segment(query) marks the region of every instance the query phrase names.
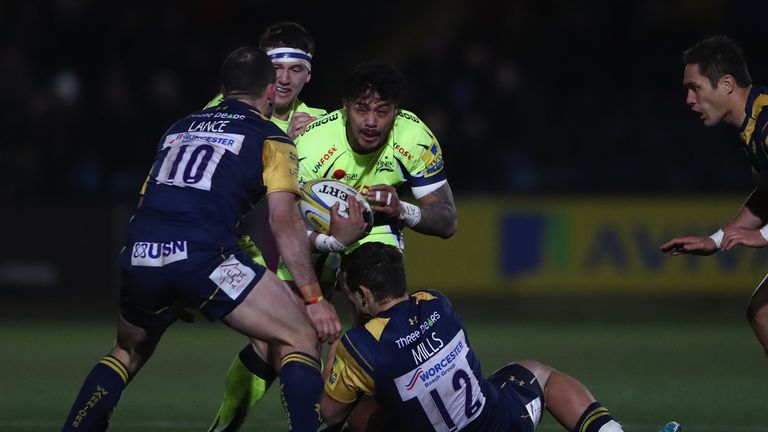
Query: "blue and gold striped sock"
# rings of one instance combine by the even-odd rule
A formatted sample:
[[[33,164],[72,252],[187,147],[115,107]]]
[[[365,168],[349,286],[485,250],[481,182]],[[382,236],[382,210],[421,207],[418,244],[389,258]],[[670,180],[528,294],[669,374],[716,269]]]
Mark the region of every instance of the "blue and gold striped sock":
[[[281,362],[280,380],[281,384],[281,393],[283,404],[288,416],[289,430],[302,432],[306,431],[317,432],[320,423],[319,412],[319,403],[323,385],[319,360],[303,352],[294,352],[285,356]]]
[[[107,429],[110,416],[130,378],[126,367],[113,356],[107,355],[96,364],[86,378],[73,404],[61,432],[78,431],[102,431]]]
[[[598,402],[594,402],[589,405],[580,418],[576,425],[575,432],[598,432],[602,427],[610,422],[615,422],[613,418],[605,407],[604,407]],[[616,422],[616,426],[620,428]]]

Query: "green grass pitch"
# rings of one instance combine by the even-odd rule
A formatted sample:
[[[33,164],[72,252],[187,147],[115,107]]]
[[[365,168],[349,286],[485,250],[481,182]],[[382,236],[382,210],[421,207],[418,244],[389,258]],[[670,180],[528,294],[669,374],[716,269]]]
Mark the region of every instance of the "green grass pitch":
[[[756,341],[739,307],[713,316],[705,311],[623,318],[618,313],[599,319],[577,314],[570,318],[565,314],[533,314],[525,319],[496,314],[466,314],[470,340],[480,357],[486,375],[512,359],[535,358],[581,380],[629,431],[655,431],[670,418],[682,422],[686,432],[768,432],[768,360]],[[0,325],[0,432],[58,431],[84,375],[110,347],[114,338],[114,323],[100,318],[93,323],[68,320],[46,321],[14,319]],[[193,324],[178,323],[167,332],[155,356],[125,392],[112,421],[111,431],[205,431],[219,405],[224,376],[233,355],[244,345],[244,340],[219,324],[200,322]],[[285,419],[275,387],[248,420],[245,430],[272,431],[285,430]],[[546,414],[539,431],[564,430]]]

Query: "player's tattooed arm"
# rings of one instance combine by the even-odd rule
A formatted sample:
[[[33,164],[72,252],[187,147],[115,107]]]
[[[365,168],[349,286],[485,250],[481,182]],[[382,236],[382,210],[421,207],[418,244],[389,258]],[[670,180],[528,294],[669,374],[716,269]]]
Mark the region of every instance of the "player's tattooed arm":
[[[444,238],[449,238],[455,233],[458,227],[456,209],[452,192],[450,185],[446,182],[444,185],[419,199],[421,213],[421,217],[418,223],[412,229],[423,234],[438,236]]]
[[[457,218],[453,195],[449,184],[446,182],[437,189],[418,199],[419,205],[416,205],[401,201],[394,187],[382,184],[370,186],[367,192],[366,197],[372,208],[377,214],[374,219],[381,217],[401,220],[415,231],[423,234],[449,238],[454,234],[457,228]]]

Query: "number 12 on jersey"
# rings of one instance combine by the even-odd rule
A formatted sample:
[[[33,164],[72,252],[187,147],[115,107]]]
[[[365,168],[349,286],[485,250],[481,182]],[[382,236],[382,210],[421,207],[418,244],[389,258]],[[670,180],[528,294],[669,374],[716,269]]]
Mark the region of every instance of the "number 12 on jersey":
[[[451,432],[463,428],[478,416],[485,403],[485,398],[480,389],[479,384],[467,360],[468,349],[463,331],[460,331],[453,339],[425,363],[395,379],[402,400],[406,401],[417,398],[422,408],[436,430]]]

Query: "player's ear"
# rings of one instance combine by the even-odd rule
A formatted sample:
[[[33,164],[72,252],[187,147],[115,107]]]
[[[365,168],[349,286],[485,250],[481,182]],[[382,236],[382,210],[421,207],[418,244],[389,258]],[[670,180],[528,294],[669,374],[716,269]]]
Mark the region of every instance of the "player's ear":
[[[729,94],[733,93],[736,87],[736,83],[734,77],[729,74],[725,74],[720,78],[718,82],[718,86],[723,86],[724,91]]]
[[[273,83],[271,83],[266,86],[264,94],[265,94],[267,101],[271,104],[274,102],[275,98],[276,89],[276,85]]]
[[[374,297],[372,291],[368,288],[363,285],[359,285],[359,291],[361,294],[361,299],[363,302],[363,306],[368,306],[368,305],[373,303],[374,301]]]

